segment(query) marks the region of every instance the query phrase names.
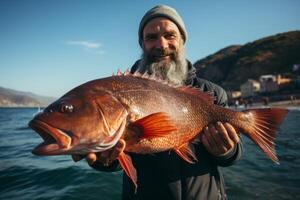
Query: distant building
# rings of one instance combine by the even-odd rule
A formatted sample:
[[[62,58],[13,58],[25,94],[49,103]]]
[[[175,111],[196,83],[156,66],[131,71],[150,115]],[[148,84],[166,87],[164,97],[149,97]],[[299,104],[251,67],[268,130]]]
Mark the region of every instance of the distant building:
[[[241,95],[243,98],[248,97],[254,96],[254,95],[260,91],[260,83],[257,81],[252,79],[248,79],[247,81],[240,86],[241,91]]]
[[[279,84],[278,86],[276,76],[272,75],[264,75],[260,76],[259,80],[261,85],[260,92],[264,93],[269,92],[274,92],[279,90]]]
[[[275,92],[279,90],[280,88],[281,87],[285,85],[290,83],[291,81],[291,79],[289,78],[285,78],[280,75],[261,75],[259,79],[261,85],[260,92],[264,93],[269,92]]]
[[[283,77],[281,75],[277,75],[277,80],[276,80],[278,85],[279,85],[280,88],[282,86],[288,84],[292,81],[292,79]]]
[[[231,91],[227,92],[227,95],[229,99],[236,99],[240,97],[241,97],[241,91]]]

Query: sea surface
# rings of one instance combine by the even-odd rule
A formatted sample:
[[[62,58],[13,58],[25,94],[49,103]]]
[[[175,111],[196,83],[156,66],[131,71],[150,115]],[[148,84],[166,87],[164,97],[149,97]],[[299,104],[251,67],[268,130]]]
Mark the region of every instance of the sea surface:
[[[12,108],[0,108],[0,200],[34,200],[38,199],[57,200],[74,200],[79,199],[96,200],[116,200],[121,199],[122,172],[107,173],[94,170],[89,167],[85,161],[73,162],[70,156],[61,156],[41,157],[32,155],[31,150],[42,141],[40,137],[26,126],[28,122],[35,114],[38,109]],[[276,149],[280,161],[280,165],[275,164],[268,159],[263,154],[249,139],[243,137],[244,149],[244,153],[243,157],[236,165],[229,167],[223,169],[227,187],[228,199],[270,200],[300,199],[300,108],[293,108],[289,113],[279,131],[276,142],[277,144]]]

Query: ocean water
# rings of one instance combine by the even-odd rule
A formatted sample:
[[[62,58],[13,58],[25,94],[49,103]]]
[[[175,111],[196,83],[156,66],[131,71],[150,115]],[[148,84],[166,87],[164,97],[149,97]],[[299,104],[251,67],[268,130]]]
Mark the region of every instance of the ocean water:
[[[99,172],[90,168],[84,161],[74,163],[70,156],[38,157],[31,154],[32,149],[41,142],[40,137],[27,127],[28,121],[33,117],[37,110],[36,109],[4,108],[0,108],[0,200],[20,200],[24,199],[33,200],[37,199],[58,200],[67,199],[74,200],[79,199],[100,200],[109,200],[120,199],[121,195],[122,177],[122,172],[107,173],[103,172]],[[278,156],[280,160],[280,165],[275,164],[265,157],[261,151],[247,138],[243,138],[244,148],[244,153],[243,157],[236,165],[222,169],[224,173],[227,189],[228,199],[253,199],[260,200],[272,199],[276,200],[291,199],[300,199],[300,109],[294,108],[290,112],[281,127],[276,141],[277,145],[276,148]]]

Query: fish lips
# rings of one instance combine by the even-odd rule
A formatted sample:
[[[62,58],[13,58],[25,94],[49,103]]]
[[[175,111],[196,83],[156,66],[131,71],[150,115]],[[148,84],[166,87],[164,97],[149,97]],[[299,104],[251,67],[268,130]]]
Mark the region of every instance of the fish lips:
[[[44,142],[35,147],[32,151],[33,154],[38,155],[57,155],[62,154],[67,150],[68,150],[71,144],[71,137],[63,131],[48,124],[42,121],[38,120],[31,120],[28,125],[31,128],[36,132],[43,138]]]

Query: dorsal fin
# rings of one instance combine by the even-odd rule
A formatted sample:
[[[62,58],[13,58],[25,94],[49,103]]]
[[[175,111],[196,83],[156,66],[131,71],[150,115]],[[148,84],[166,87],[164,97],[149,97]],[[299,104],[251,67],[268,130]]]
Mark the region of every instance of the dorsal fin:
[[[130,73],[129,69],[127,68],[125,72],[124,71],[124,75],[129,75]]]
[[[117,74],[118,76],[123,75],[120,69],[118,69]]]
[[[125,76],[130,75],[130,72],[128,68],[124,71],[126,72],[122,72],[119,68],[117,71],[117,73],[115,73],[113,72],[112,76]]]
[[[204,92],[196,88],[189,86],[181,86],[176,89],[187,94],[189,94],[195,96],[203,101],[205,101],[205,102],[213,104],[214,102],[214,97],[212,93],[213,92]]]

